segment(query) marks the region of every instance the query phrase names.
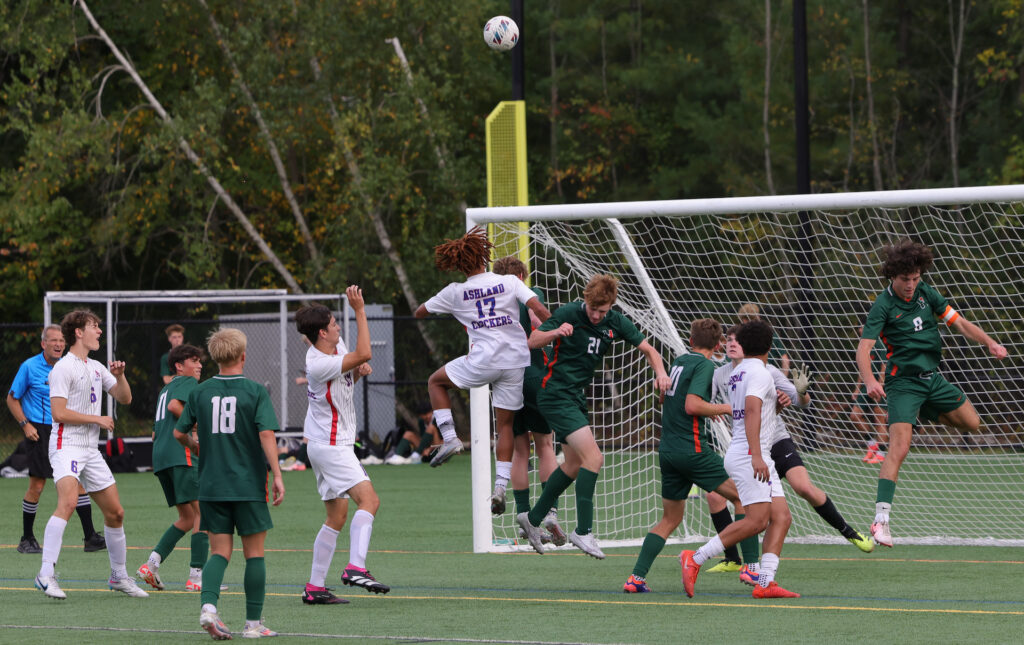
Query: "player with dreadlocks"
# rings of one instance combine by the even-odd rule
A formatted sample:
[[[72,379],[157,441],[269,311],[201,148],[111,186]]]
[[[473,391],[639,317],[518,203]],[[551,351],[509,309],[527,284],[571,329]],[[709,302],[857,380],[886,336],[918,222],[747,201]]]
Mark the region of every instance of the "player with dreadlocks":
[[[516,275],[497,275],[487,270],[492,245],[481,228],[475,227],[460,239],[448,240],[435,248],[436,267],[444,272],[457,271],[466,275],[465,282],[452,282],[415,311],[416,318],[423,318],[430,314],[451,314],[466,327],[470,342],[470,353],[452,360],[431,375],[428,382],[428,390],[436,424],[442,435],[443,443],[430,462],[433,467],[439,466],[464,448],[455,431],[448,389],[454,387],[465,389],[487,385],[491,386],[498,438],[496,448],[496,483],[492,509],[504,507],[504,491],[509,481],[514,444],[513,427],[514,413],[524,406],[523,389],[524,369],[531,362],[526,333],[520,323],[519,303],[525,304],[542,322],[552,316],[536,295]],[[500,488],[501,504],[494,502]]]

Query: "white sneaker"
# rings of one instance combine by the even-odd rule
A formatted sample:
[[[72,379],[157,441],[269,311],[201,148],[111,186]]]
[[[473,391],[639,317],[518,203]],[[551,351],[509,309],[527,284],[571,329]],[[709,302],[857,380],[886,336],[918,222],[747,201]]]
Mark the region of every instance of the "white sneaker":
[[[436,450],[433,458],[431,459],[430,464],[433,467],[437,467],[445,463],[453,456],[461,452],[464,447],[462,441],[457,439],[450,441],[446,441]]]
[[[525,512],[517,514],[516,519],[522,530],[524,535],[536,552],[543,555],[544,551],[541,531],[540,528],[532,525],[529,520],[529,512]]]
[[[278,636],[278,633],[269,629],[261,622],[251,626],[247,624],[243,631],[242,636],[244,638],[250,638],[273,637]]]
[[[585,535],[578,535],[575,530],[568,535],[569,541],[587,554],[597,559],[604,559],[606,556],[600,548],[596,539],[593,533],[589,533]]]
[[[148,598],[148,593],[139,587],[132,578],[127,577],[116,580],[112,578],[108,580],[108,586],[111,590],[122,592],[131,597],[140,598]]]
[[[890,531],[888,522],[876,522],[871,525],[870,531],[875,543],[882,546],[893,547],[894,543]]]
[[[543,527],[550,533],[551,543],[557,546],[563,546],[567,541],[567,537],[560,525],[557,518],[557,513],[555,509],[551,509],[546,516],[543,522]]]
[[[413,452],[408,459],[409,459],[408,464],[422,464],[422,456],[417,452]]]
[[[59,586],[57,582],[56,575],[52,576],[37,576],[34,581],[35,587],[41,590],[48,597],[56,599],[66,599],[66,594]]]
[[[359,461],[363,465],[380,465],[384,463],[382,459],[371,454]]]
[[[384,463],[390,465],[408,465],[410,462],[408,458],[402,456],[397,453],[393,453],[393,454],[383,461]]]
[[[200,620],[200,626],[208,632],[214,640],[232,640],[231,633],[222,621],[216,611],[209,611],[205,609],[201,611]]]

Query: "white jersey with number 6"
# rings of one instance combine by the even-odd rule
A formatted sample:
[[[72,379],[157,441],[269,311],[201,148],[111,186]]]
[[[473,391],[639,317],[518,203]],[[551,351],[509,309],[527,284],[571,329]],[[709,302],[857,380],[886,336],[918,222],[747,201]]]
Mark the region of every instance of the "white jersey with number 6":
[[[311,442],[332,445],[353,445],[356,437],[356,417],[353,399],[355,378],[352,370],[342,373],[343,360],[347,350],[343,340],[339,340],[335,354],[325,354],[314,346],[309,347],[306,357],[306,367],[308,407],[304,423],[303,436]]]
[[[485,272],[470,277],[463,283],[453,282],[425,303],[427,311],[434,314],[449,313],[465,326],[471,345],[467,360],[472,366],[480,368],[505,369],[524,367],[530,364],[529,350],[526,341],[526,333],[519,322],[519,303],[525,303],[536,296],[518,277]]]
[[[103,394],[115,386],[118,381],[103,364],[90,358],[83,360],[69,352],[55,364],[49,375],[50,393],[51,398],[59,397],[67,400],[66,409],[79,413],[100,416]],[[66,424],[53,421],[49,450],[73,447],[97,449],[100,430],[99,425],[94,423],[78,424]]]

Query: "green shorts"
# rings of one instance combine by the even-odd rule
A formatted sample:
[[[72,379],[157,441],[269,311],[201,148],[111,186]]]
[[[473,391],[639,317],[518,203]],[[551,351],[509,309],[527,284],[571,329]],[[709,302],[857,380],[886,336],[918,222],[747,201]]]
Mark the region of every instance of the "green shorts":
[[[582,393],[575,395],[561,391],[546,389],[541,389],[537,396],[537,407],[547,424],[554,433],[556,440],[561,443],[565,443],[568,436],[579,429],[590,425],[586,403]]]
[[[232,534],[236,532],[241,536],[253,534],[268,530],[273,527],[268,506],[265,501],[204,501],[200,500],[200,530],[207,531],[212,534]]]
[[[955,410],[968,401],[963,391],[950,383],[936,370],[921,376],[889,376],[884,385],[888,407],[888,424],[903,423],[916,424],[919,417],[927,421],[936,421],[941,414]]]
[[[530,369],[528,367],[524,379],[524,407],[515,413],[513,429],[515,437],[531,432],[542,434],[551,434],[551,429],[537,406],[537,394],[540,389],[540,378],[530,378]]]
[[[686,498],[694,484],[706,491],[713,491],[729,478],[720,455],[712,451],[697,453],[673,452],[659,452],[659,461],[662,477],[662,498],[677,501]]]
[[[155,473],[159,481],[169,507],[198,500],[199,492],[198,467],[193,467],[180,465],[160,470]]]

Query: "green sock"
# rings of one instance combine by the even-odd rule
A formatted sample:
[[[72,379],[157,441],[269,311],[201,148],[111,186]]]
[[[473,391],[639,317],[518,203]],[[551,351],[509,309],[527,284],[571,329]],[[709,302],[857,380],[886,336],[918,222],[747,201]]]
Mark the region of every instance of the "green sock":
[[[881,502],[891,504],[893,500],[896,486],[896,482],[892,480],[881,478],[878,479],[876,502]]]
[[[246,620],[260,621],[265,599],[266,572],[265,559],[260,557],[246,559],[244,575],[244,586],[246,601]]]
[[[739,544],[743,559],[744,564],[756,564],[759,560],[760,552],[758,538],[756,534],[741,541]],[[735,514],[735,522],[745,518],[745,514]]]
[[[553,509],[557,509],[558,507],[558,499],[556,498],[553,502],[551,508]],[[547,480],[541,482],[541,491],[543,492],[544,489],[547,484]]]
[[[168,528],[163,534],[153,550],[161,556],[161,562],[165,561],[175,547],[177,543],[186,533],[186,531],[182,531],[172,524]]]
[[[539,498],[529,513],[529,521],[534,526],[539,526],[550,509],[554,507],[555,500],[571,485],[573,480],[567,476],[560,467],[555,469],[551,475]]]
[[[649,570],[655,559],[662,550],[666,542],[664,538],[652,532],[647,534],[643,542],[641,550],[636,562],[632,574],[637,577],[645,578]]]
[[[202,580],[201,604],[211,604],[216,606],[219,598],[220,587],[223,581],[224,574],[228,564],[228,560],[221,555],[213,554],[203,567]]]
[[[404,457],[408,457],[411,453],[411,445],[409,441],[403,437],[396,446],[395,450],[395,454]]]
[[[575,530],[578,535],[586,535],[592,532],[593,516],[593,499],[598,473],[580,467],[576,485],[577,515],[577,525]]]
[[[513,495],[515,503],[517,515],[522,512],[527,512],[530,510],[529,497],[529,488],[525,489],[513,489]]]
[[[433,435],[428,432],[424,432],[419,443],[417,447],[417,452],[421,454],[421,455],[428,449],[432,446],[433,439]]]
[[[207,533],[201,531],[192,534],[191,541],[191,556],[190,567],[201,569],[208,558],[209,550],[209,537]]]

